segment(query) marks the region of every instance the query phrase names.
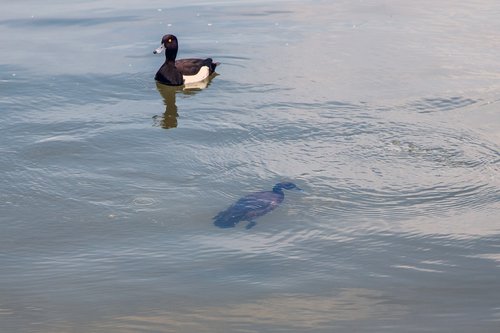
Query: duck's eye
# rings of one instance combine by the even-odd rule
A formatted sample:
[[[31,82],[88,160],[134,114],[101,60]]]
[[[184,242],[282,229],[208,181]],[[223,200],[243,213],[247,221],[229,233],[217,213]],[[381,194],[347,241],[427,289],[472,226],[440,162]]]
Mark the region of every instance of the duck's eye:
[[[167,41],[169,42],[167,43],[171,43],[172,41],[172,39],[170,37]]]

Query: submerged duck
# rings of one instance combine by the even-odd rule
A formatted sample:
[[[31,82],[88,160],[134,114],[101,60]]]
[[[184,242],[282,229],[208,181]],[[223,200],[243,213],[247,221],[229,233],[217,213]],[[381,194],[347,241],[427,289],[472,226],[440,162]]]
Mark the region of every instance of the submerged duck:
[[[155,76],[155,80],[163,84],[175,86],[197,82],[204,80],[212,74],[219,63],[215,62],[210,58],[202,59],[182,59],[176,60],[178,49],[178,39],[173,35],[168,34],[168,35],[163,36],[160,47],[156,49],[153,53],[158,54],[165,50],[165,61],[158,71]]]
[[[215,225],[221,228],[227,228],[234,227],[239,221],[249,221],[249,222],[245,229],[249,229],[256,225],[255,218],[262,216],[279,206],[284,199],[284,194],[283,189],[290,190],[294,189],[301,191],[296,185],[290,182],[282,182],[275,185],[271,191],[263,191],[250,194],[240,199],[228,208],[225,210],[217,214],[213,219]]]

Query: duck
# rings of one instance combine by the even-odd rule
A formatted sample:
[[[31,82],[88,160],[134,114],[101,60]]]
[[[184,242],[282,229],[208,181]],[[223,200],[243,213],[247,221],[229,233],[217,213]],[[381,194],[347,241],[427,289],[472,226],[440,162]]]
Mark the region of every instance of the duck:
[[[202,81],[214,73],[215,69],[220,63],[214,61],[210,58],[203,59],[193,58],[176,60],[178,49],[178,41],[177,37],[171,34],[167,34],[162,37],[161,44],[153,53],[158,54],[165,51],[165,63],[160,67],[155,76],[155,80],[163,84],[173,86],[180,86]]]
[[[285,196],[283,190],[293,190],[302,191],[298,186],[291,182],[281,182],[274,185],[271,191],[262,191],[249,194],[241,198],[225,210],[220,212],[215,216],[213,217],[214,225],[221,228],[229,228],[234,227],[241,221],[249,221],[245,229],[250,229],[256,225],[255,219],[268,213],[278,207],[283,201]]]

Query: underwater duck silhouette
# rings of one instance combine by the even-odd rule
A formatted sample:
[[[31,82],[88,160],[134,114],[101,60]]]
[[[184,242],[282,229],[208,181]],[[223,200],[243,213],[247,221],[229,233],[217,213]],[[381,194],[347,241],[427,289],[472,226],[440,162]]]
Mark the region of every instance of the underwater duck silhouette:
[[[276,184],[271,191],[264,191],[252,193],[243,197],[225,210],[219,213],[213,218],[215,226],[222,228],[229,228],[234,226],[241,221],[249,221],[245,229],[249,229],[256,225],[255,219],[266,214],[279,206],[284,199],[284,194],[283,189],[303,191],[293,183],[289,182],[282,182]]]
[[[165,50],[165,61],[155,75],[155,80],[163,84],[174,86],[186,85],[202,81],[214,73],[215,69],[220,63],[214,62],[211,58],[199,59],[193,58],[176,60],[178,49],[178,41],[175,35],[168,34],[163,36],[160,47],[156,49],[153,53],[158,54]]]

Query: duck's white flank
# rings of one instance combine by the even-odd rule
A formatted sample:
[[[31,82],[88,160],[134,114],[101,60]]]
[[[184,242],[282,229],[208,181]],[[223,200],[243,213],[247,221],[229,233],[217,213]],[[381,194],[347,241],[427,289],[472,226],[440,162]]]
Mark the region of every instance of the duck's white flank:
[[[188,84],[197,82],[201,81],[209,76],[209,67],[207,66],[202,66],[198,72],[197,74],[188,76],[189,75],[184,75],[183,77],[184,81],[184,84]]]

